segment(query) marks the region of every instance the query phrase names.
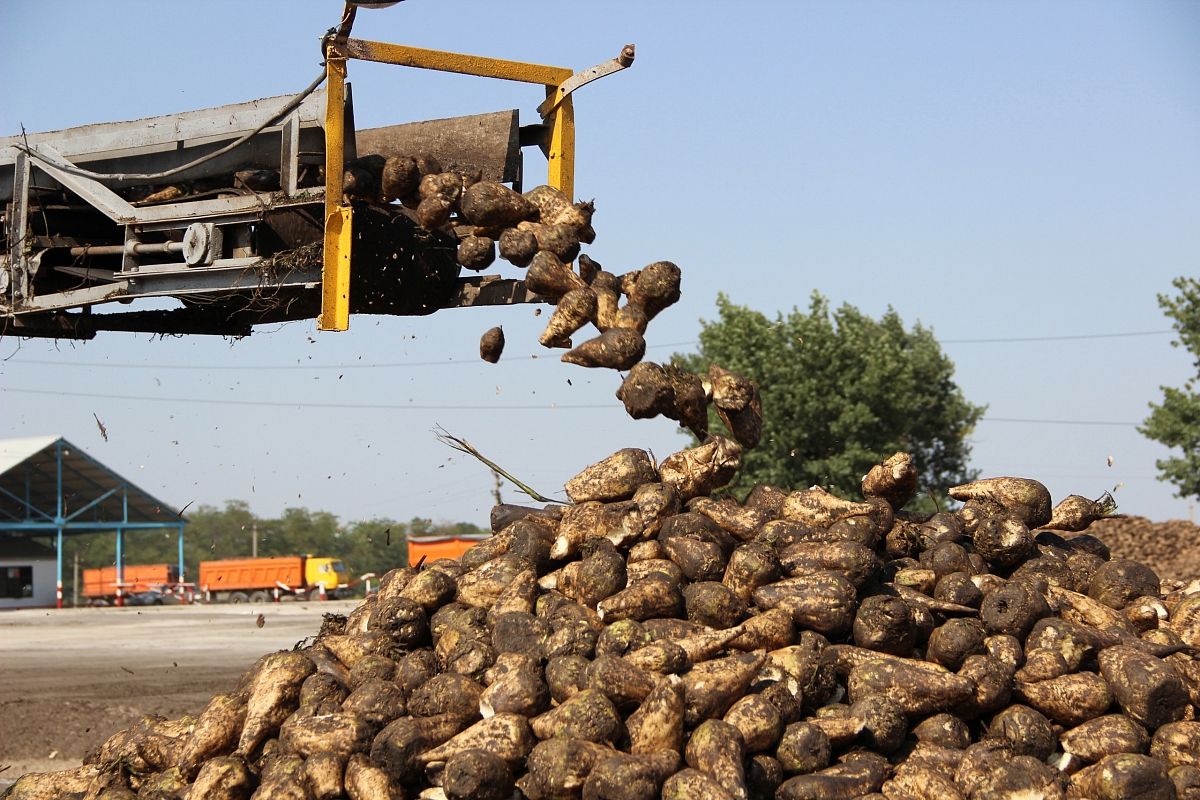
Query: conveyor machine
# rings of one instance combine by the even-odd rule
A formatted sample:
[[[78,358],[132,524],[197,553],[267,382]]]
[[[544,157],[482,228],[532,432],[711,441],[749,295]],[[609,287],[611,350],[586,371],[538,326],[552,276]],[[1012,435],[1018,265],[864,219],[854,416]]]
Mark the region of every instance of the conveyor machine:
[[[0,335],[86,339],[103,330],[247,336],[255,325],[315,317],[321,330],[346,330],[350,313],[418,315],[446,308],[539,301],[519,280],[479,275],[460,277],[454,223],[436,231],[423,229],[403,204],[358,199],[343,193],[344,167],[363,156],[422,155],[435,157],[443,167],[522,188],[522,148],[539,146],[549,159],[548,183],[572,195],[574,149],[572,92],[586,83],[629,66],[634,48],[585,72],[355,39],[348,35],[359,3],[347,4],[341,27],[324,38],[325,70],[303,93],[151,118],[0,138],[0,201],[3,205],[3,250],[0,254]],[[522,126],[515,110],[357,130],[345,65],[351,58],[531,83],[546,89],[535,124]],[[124,308],[147,298],[170,298],[150,309]]]

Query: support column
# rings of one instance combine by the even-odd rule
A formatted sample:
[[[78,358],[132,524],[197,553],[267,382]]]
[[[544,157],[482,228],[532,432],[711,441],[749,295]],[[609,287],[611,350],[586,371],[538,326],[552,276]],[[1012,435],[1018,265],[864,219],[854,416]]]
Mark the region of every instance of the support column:
[[[326,96],[325,151],[326,170],[321,307],[316,326],[320,331],[345,331],[349,325],[349,298],[351,267],[350,261],[352,242],[352,207],[343,203],[344,142],[346,57],[331,46],[326,49],[326,65],[327,69]]]
[[[63,441],[60,437],[55,443],[56,469],[56,510],[55,521],[57,528],[56,553],[56,608],[61,609],[63,605],[63,527],[64,523],[63,480]]]
[[[185,572],[184,551],[184,524],[180,523],[178,527],[178,578],[179,582],[186,582]]]
[[[56,553],[56,609],[63,609],[63,531],[60,526],[57,530]]]
[[[572,97],[568,96],[562,100],[553,115],[551,122],[551,134],[548,154],[548,183],[563,192],[569,199],[573,199],[575,142],[575,133]],[[553,95],[555,88],[547,87],[548,96]]]
[[[116,572],[116,593],[115,606],[124,607],[123,566],[123,529],[118,526],[116,530],[116,560],[115,564]],[[122,484],[121,488],[122,494],[122,516],[125,523],[129,523],[128,496],[128,484]]]
[[[115,563],[116,571],[116,598],[115,605],[118,607],[124,607],[123,582],[123,529],[117,527],[116,534],[116,559]]]

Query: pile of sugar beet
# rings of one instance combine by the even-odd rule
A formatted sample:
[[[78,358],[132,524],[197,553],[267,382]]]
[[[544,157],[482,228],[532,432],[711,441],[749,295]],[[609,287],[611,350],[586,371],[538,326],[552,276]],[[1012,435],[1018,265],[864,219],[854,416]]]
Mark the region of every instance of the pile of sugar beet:
[[[22,777],[8,798],[409,798],[565,800],[907,798],[1200,798],[1200,582],[1162,594],[1156,574],[1137,562],[1111,558],[1105,547],[1083,531],[1103,509],[1075,495],[1054,506],[1043,484],[1019,477],[980,480],[949,491],[963,507],[925,517],[899,511],[915,493],[917,472],[907,454],[894,454],[863,477],[863,501],[841,499],[817,487],[795,491],[760,485],[743,502],[711,496],[739,467],[740,446],[717,434],[656,464],[645,450],[623,449],[568,481],[569,506],[493,508],[493,535],[460,558],[389,571],[377,592],[345,617],[329,615],[312,643],[263,657],[229,693],[216,696],[196,717],[149,719],[110,738],[73,771]]]
[[[482,270],[499,255],[524,268],[529,288],[556,305],[541,343],[569,349],[564,361],[626,372],[617,395],[635,419],[663,415],[692,430],[702,442],[656,463],[644,449],[622,449],[566,483],[570,505],[494,507],[491,536],[461,557],[391,570],[371,596],[347,616],[329,615],[313,640],[265,657],[194,717],[148,719],[115,734],[72,771],[22,776],[4,797],[183,800],[264,798],[483,800],[765,800],[1001,798],[1200,798],[1200,583],[1163,585],[1148,566],[1115,557],[1086,529],[1111,507],[1073,495],[1053,508],[1047,488],[1033,480],[1003,476],[950,489],[961,509],[922,516],[901,510],[917,493],[917,466],[901,452],[869,470],[859,502],[822,490],[759,486],[741,501],[721,494],[761,435],[761,403],[754,383],[714,365],[704,377],[642,360],[646,322],[679,298],[679,269],[661,261],[618,278],[578,252],[593,236],[590,208],[542,186],[523,196],[499,184],[469,180],[418,158],[347,176],[348,194],[401,200],[425,227],[454,229],[460,264]],[[503,335],[495,328],[480,341],[484,359],[499,359]],[[708,435],[708,404],[712,404],[729,433]],[[589,323],[600,335],[573,347],[571,337]]]

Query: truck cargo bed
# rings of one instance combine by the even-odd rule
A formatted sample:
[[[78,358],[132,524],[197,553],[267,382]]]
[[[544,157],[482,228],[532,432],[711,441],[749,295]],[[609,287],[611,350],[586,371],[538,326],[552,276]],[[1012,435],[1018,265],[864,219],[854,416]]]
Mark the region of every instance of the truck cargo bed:
[[[198,588],[202,591],[217,592],[263,590],[273,589],[279,584],[295,589],[305,586],[304,559],[297,556],[286,557],[235,559],[200,562]]]

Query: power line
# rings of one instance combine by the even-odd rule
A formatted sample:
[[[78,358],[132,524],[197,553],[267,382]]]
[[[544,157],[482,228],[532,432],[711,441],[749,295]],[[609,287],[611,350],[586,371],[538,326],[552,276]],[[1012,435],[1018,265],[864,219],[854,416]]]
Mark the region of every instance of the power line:
[[[608,403],[604,404],[470,405],[439,404],[435,405],[305,402],[258,400],[243,400],[185,397],[167,397],[78,392],[67,392],[4,387],[0,391],[11,393],[101,399],[153,402],[187,403],[213,405],[254,406],[374,410],[474,410],[479,411],[500,410],[504,411],[517,410],[558,410],[609,409],[620,408],[618,404]]]
[[[1055,341],[1105,339],[1163,335],[1174,333],[1173,329],[1162,330],[1091,334],[1045,336],[990,338],[960,339],[947,339],[939,340],[941,344],[972,344],[995,343],[1013,343]]]
[[[339,370],[480,365],[480,358],[430,361],[330,364],[246,365],[212,364],[208,365],[176,364],[98,363],[71,361],[66,362],[46,359],[11,359],[0,361],[0,364],[23,364],[45,366],[86,367],[165,370],[252,370],[256,371],[275,370]],[[556,353],[502,357],[505,362],[541,360],[551,362],[557,362]],[[647,345],[646,350],[690,346],[699,343],[694,341]]]
[[[562,410],[599,410],[621,408],[617,403],[589,404],[509,404],[505,405],[407,404],[394,404],[303,402],[263,400],[245,400],[187,397],[168,397],[79,392],[70,392],[4,387],[0,391],[23,394],[132,401],[186,403],[214,405],[379,410],[474,410],[499,411]],[[982,422],[1100,426],[1135,427],[1138,423],[1128,422],[998,417],[984,416]]]
[[[1039,424],[1074,425],[1126,427],[1135,427],[1140,423],[1115,421],[1077,420],[1020,418],[1010,418],[986,416],[979,421],[985,422]]]
[[[19,359],[10,357],[0,363],[7,364],[64,367],[169,370],[228,370],[232,371],[319,370],[339,370],[413,368],[478,365],[479,359],[450,359],[435,361],[382,362],[375,363],[258,365],[226,364],[146,364],[110,362],[98,363],[41,359]],[[1093,340],[1167,335],[1174,333],[1173,329],[1161,330],[1049,336],[946,339],[938,340],[942,345],[1009,343],[1025,343],[1055,341]],[[552,354],[529,354],[530,355],[504,357],[504,361],[556,361]],[[647,350],[681,347],[691,347],[699,344],[698,340],[648,345]]]
[[[201,365],[185,364],[155,364],[64,362],[49,360],[14,360],[5,363],[63,367],[110,368],[163,370],[228,370],[232,371],[305,370],[343,370],[389,368],[456,366],[480,363],[478,359],[450,359],[439,361],[375,363],[321,364],[306,365],[302,364],[240,365],[218,364]],[[504,358],[505,362],[539,360],[540,356],[535,355],[508,357]]]

